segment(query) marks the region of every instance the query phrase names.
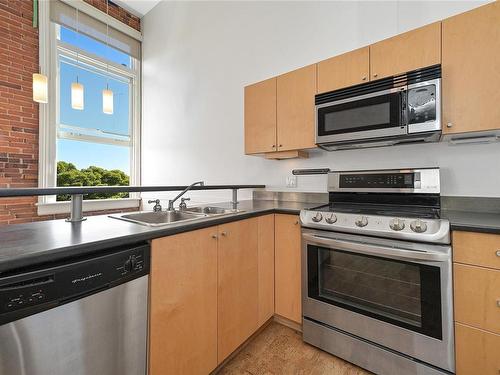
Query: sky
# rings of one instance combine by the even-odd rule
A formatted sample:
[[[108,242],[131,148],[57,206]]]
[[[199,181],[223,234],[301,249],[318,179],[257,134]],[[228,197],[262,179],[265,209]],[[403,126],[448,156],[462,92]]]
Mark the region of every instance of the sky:
[[[124,136],[130,135],[129,106],[130,93],[128,84],[113,77],[109,77],[76,67],[72,61],[61,58],[60,63],[60,123],[87,129],[98,129],[103,132],[107,132]],[[119,169],[130,175],[130,151],[129,147],[60,139],[57,143],[57,160],[70,162],[80,169],[93,165],[109,169]],[[61,26],[61,41],[78,46],[82,49],[123,65],[130,67],[131,63],[128,55],[103,44],[82,34],[78,34]],[[76,81],[78,75],[78,80],[84,87],[84,110],[76,110],[71,108],[71,84]],[[108,86],[113,91],[114,111],[111,115],[102,112],[102,90]],[[106,134],[92,131],[93,135],[102,136]]]

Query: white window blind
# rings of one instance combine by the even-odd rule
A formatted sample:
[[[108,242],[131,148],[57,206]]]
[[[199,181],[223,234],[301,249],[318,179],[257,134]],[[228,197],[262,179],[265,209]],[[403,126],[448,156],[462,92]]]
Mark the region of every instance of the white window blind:
[[[109,25],[109,37],[106,39],[106,24],[92,17],[79,10],[78,19],[78,30],[79,32],[107,44],[112,47],[117,49],[137,59],[140,59],[141,43],[137,40],[114,28]],[[50,15],[51,21],[64,26],[73,30],[77,30],[76,16],[77,12],[75,8],[59,0],[50,1]]]

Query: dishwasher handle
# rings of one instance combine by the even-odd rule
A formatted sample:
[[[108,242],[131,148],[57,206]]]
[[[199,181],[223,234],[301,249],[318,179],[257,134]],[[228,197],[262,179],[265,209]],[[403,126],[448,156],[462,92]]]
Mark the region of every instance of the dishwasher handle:
[[[446,253],[434,251],[425,251],[405,249],[374,244],[340,240],[318,235],[303,233],[303,239],[310,243],[326,246],[328,248],[375,256],[387,258],[399,259],[413,261],[424,261],[445,262],[450,260],[450,255]]]

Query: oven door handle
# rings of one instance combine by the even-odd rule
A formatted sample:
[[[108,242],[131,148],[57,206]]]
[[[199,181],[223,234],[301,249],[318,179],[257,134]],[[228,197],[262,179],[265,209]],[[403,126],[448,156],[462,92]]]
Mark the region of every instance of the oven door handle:
[[[400,259],[418,261],[427,261],[444,262],[450,260],[450,255],[445,253],[430,251],[420,251],[404,249],[400,249],[386,246],[371,244],[339,240],[321,236],[311,234],[303,233],[303,238],[309,242],[340,250],[388,258]]]

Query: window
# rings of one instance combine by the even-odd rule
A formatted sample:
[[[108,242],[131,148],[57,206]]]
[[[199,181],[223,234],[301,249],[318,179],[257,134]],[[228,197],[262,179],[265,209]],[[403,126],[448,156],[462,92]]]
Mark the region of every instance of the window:
[[[46,156],[41,158],[40,186],[71,186],[126,185],[138,183],[139,148],[140,72],[140,57],[137,52],[139,48],[128,48],[126,36],[115,37],[118,32],[112,28],[114,34],[107,36],[105,25],[80,11],[78,16],[75,9],[64,3],[57,1],[51,3],[48,37],[50,54],[49,59],[50,65],[51,87],[49,93],[49,111],[40,144],[40,148]],[[71,101],[71,86],[76,81],[84,86],[83,109],[73,109]],[[113,113],[103,113],[102,92],[105,88],[113,92]],[[84,199],[129,198],[127,192],[108,195],[85,195]],[[41,198],[40,204],[69,200],[69,196],[62,196]],[[109,207],[102,205],[92,205],[93,209],[119,207],[114,204]],[[38,213],[56,213],[44,210]]]

